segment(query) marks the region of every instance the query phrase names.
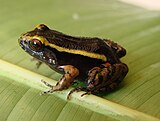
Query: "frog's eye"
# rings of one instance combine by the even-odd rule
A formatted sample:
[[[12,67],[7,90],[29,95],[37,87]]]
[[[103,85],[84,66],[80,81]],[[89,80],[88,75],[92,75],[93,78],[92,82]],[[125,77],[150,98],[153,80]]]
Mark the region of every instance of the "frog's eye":
[[[31,49],[35,50],[36,51],[40,51],[42,49],[42,45],[41,41],[40,41],[37,39],[33,39],[29,42],[31,43],[29,44]]]

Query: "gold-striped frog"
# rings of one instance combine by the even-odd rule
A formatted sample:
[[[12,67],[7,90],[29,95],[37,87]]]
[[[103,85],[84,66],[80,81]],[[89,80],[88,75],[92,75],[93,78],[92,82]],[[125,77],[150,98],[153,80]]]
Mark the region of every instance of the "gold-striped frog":
[[[83,95],[88,94],[97,94],[103,92],[108,92],[114,90],[124,78],[128,72],[128,68],[127,65],[121,62],[120,58],[126,55],[126,51],[123,47],[112,41],[108,39],[102,39],[95,37],[80,37],[70,36],[60,32],[53,30],[49,29],[46,25],[42,24],[36,26],[34,30],[28,32],[21,35],[19,39],[19,43],[22,48],[29,54],[41,62],[43,62],[48,65],[52,69],[63,74],[62,78],[58,81],[56,85],[51,85],[42,79],[42,81],[45,85],[49,86],[51,89],[47,91],[42,93],[43,94],[51,93],[56,91],[60,91],[69,88],[75,81],[77,79],[84,81],[86,84],[86,86],[82,86],[75,88],[68,93],[68,99],[72,93],[76,91],[86,91]]]

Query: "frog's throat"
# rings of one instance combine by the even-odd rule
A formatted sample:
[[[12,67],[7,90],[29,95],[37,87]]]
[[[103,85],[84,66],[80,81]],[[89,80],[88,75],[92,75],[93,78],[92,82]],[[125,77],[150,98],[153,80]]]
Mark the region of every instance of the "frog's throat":
[[[107,59],[105,55],[91,52],[88,52],[84,50],[80,50],[72,49],[64,48],[52,43],[49,43],[45,38],[37,36],[33,36],[32,39],[37,39],[41,41],[43,45],[44,44],[46,46],[50,46],[50,47],[55,49],[60,52],[64,52],[73,54],[77,54],[88,57],[97,59],[101,59],[103,61],[107,61]]]

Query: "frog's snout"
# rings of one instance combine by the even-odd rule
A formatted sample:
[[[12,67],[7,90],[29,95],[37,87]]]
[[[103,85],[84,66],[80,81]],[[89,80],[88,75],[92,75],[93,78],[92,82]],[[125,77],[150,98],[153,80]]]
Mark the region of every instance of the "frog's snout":
[[[19,44],[22,48],[23,49],[25,49],[24,42],[23,40],[19,38],[18,40]]]
[[[25,38],[22,37],[21,36],[18,40],[19,45],[23,48],[22,49],[26,50],[27,42]]]

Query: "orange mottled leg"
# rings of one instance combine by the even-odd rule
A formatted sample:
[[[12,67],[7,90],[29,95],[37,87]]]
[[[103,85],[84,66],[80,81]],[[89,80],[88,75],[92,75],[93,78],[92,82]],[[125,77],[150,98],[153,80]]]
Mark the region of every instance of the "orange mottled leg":
[[[79,70],[73,66],[71,65],[66,65],[62,66],[59,66],[58,68],[64,71],[64,75],[62,77],[57,83],[55,86],[53,86],[42,80],[42,84],[43,83],[47,86],[51,88],[51,89],[45,92],[41,93],[41,95],[54,92],[54,91],[58,91],[66,89],[70,87],[74,80],[74,78],[78,76],[79,74]]]

